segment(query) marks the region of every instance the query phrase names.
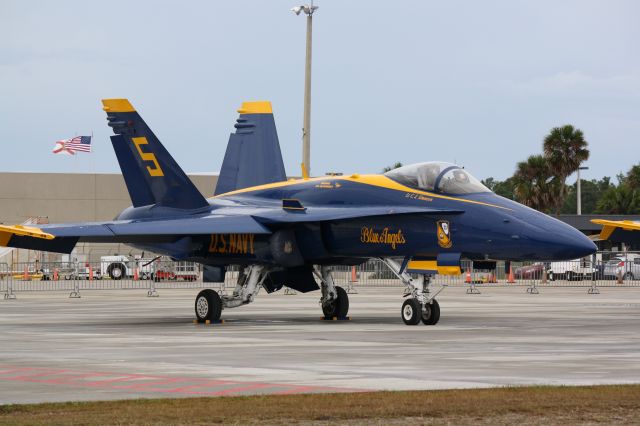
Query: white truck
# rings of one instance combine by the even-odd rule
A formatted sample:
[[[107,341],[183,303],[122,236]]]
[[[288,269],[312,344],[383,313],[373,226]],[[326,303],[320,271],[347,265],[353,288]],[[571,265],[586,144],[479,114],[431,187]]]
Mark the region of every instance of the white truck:
[[[128,256],[122,255],[114,255],[112,256],[103,256],[100,258],[101,262],[101,268],[100,268],[102,277],[117,280],[125,278],[133,278],[136,274],[136,268],[139,279],[144,280],[151,279],[153,270],[153,266],[150,263],[153,259],[145,259],[139,256],[134,257],[133,259]]]
[[[587,279],[591,279],[597,270],[592,265],[590,258],[584,258],[580,259],[565,261],[551,262],[548,271],[549,280],[560,280],[564,279],[568,281],[574,281]]]

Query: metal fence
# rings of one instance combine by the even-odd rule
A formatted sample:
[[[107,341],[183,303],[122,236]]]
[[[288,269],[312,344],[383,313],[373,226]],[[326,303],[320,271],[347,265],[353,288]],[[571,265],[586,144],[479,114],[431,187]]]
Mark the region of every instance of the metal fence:
[[[192,262],[152,261],[139,259],[127,261],[93,262],[17,263],[12,264],[0,263],[0,291],[6,299],[14,299],[17,292],[40,291],[68,291],[71,297],[80,297],[81,291],[94,290],[124,290],[128,289],[146,291],[148,296],[158,296],[158,290],[171,288],[175,289],[214,288],[223,293],[234,288],[239,273],[237,267],[228,269],[224,283],[205,283],[202,279],[203,271],[201,265]],[[534,293],[545,287],[583,287],[591,293],[597,293],[599,287],[640,287],[640,253],[628,253],[602,252],[592,258],[563,262],[522,262],[507,264],[498,261],[495,270],[481,270],[474,268],[473,262],[463,261],[461,275],[453,276],[436,275],[432,278],[434,283],[447,286],[466,288],[467,293],[478,293],[483,288],[499,286],[517,286],[526,287],[527,292]],[[402,283],[382,261],[372,260],[358,266],[337,266],[332,269],[337,284],[347,287],[352,291],[360,287],[403,287]]]

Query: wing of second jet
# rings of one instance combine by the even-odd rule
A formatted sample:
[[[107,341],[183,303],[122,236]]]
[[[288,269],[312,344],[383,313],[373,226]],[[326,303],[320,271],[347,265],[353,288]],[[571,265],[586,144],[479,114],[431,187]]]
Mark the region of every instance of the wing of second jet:
[[[614,242],[622,242],[627,243],[640,242],[640,221],[623,220],[619,221],[602,219],[594,219],[590,222],[597,224],[604,226],[603,227],[598,237],[598,240],[608,240]]]

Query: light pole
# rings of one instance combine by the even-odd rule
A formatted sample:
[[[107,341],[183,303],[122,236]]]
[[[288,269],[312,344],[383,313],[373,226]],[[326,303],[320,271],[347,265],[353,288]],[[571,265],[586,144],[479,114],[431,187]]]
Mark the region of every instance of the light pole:
[[[577,170],[577,215],[581,215],[581,185],[580,170],[587,170],[590,168],[588,167],[579,167]]]
[[[307,15],[306,48],[305,73],[304,106],[303,131],[303,153],[302,172],[304,178],[310,176],[310,118],[311,96],[311,68],[312,46],[312,18],[313,14],[319,7],[313,5],[313,0],[311,0],[310,4],[306,5],[297,6],[291,9],[296,15],[300,15],[301,12]]]

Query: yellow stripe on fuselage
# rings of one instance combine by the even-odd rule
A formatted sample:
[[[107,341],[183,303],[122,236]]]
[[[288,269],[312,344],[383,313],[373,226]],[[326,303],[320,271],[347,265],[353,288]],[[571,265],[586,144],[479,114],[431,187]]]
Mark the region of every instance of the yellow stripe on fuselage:
[[[218,195],[212,198],[219,198],[270,189],[283,188],[306,183],[333,180],[347,181],[357,183],[414,194],[423,195],[429,197],[474,204],[509,210],[509,208],[493,204],[449,196],[415,189],[401,184],[383,175],[354,175],[350,176],[341,176],[337,177],[333,176],[328,179],[326,176],[306,179],[298,179],[261,185],[237,190]]]

